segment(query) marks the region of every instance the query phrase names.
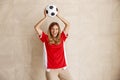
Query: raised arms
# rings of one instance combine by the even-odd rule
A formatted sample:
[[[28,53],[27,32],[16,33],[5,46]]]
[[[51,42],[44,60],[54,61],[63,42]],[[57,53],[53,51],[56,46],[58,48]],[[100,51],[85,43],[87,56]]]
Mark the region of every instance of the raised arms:
[[[68,33],[70,26],[69,22],[58,14],[56,16],[63,22],[65,26],[63,30],[65,34],[69,34]]]
[[[45,11],[44,12],[44,18],[41,19],[34,27],[34,28],[38,35],[41,35],[42,33],[42,31],[40,27],[41,27],[41,26],[45,21],[47,19]]]

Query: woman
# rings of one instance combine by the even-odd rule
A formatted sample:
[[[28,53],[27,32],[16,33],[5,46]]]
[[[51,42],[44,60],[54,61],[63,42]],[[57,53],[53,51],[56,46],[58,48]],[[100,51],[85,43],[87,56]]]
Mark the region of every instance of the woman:
[[[44,18],[39,21],[35,26],[36,27],[34,27],[41,41],[42,41],[44,45],[45,55],[44,53],[45,57],[46,75],[47,79],[48,80],[59,80],[57,79],[64,80],[72,80],[68,70],[67,67],[66,58],[64,48],[64,43],[68,35],[68,31],[70,26],[68,22],[63,18],[57,14],[56,16],[63,22],[65,26],[62,32],[61,31],[59,24],[56,22],[52,22],[49,26],[48,30],[48,34],[44,33],[41,29],[40,26],[41,28],[41,26],[47,18],[45,11],[44,12]]]

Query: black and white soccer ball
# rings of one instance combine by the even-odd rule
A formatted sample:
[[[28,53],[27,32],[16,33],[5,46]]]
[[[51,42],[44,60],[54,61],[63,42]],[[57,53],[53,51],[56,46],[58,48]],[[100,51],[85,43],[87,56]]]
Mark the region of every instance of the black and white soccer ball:
[[[46,14],[48,14],[48,16],[53,17],[55,17],[56,16],[58,12],[58,8],[54,5],[50,4],[52,5],[48,5],[46,8]]]

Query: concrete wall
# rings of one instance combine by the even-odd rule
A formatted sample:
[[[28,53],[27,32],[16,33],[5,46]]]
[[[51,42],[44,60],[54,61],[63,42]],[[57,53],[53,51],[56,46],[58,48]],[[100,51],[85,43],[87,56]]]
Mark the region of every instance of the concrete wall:
[[[43,19],[43,11],[46,5],[50,4],[51,3],[55,4],[59,9],[61,16],[65,17],[69,22],[70,22],[71,26],[69,34],[69,37],[66,42],[67,55],[70,71],[74,79],[75,80],[120,80],[120,0],[0,0],[0,80],[46,80],[45,77],[43,63],[42,44],[39,40],[36,35],[36,33],[34,30],[34,26],[42,17]],[[55,18],[49,18],[43,25],[43,30],[46,31],[48,26],[51,20],[52,21],[56,20],[61,23],[59,25],[63,26],[62,22],[59,21]]]

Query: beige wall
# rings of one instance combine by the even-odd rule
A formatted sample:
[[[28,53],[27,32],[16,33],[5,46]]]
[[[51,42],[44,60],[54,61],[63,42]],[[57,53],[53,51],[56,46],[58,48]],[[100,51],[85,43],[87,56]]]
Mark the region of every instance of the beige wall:
[[[43,17],[43,10],[48,3],[53,3],[59,8],[60,14],[64,17],[70,22],[71,26],[71,28],[69,34],[69,38],[68,38],[66,43],[67,55],[70,71],[74,79],[75,80],[120,80],[120,0],[0,0],[0,80],[45,80],[45,77],[43,63],[42,44],[37,37],[33,27],[36,23],[38,21]],[[62,27],[64,25],[59,21],[56,18],[53,20],[50,17],[43,25],[43,30],[46,31],[46,26],[48,26],[51,21],[57,20],[60,23]]]

